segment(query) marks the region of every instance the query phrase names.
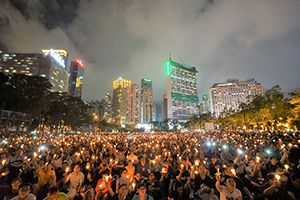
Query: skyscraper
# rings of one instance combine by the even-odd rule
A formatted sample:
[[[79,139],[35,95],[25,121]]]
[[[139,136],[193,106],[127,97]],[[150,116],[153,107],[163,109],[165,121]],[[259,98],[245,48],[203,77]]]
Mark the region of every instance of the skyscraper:
[[[62,62],[63,64],[64,62],[65,69],[67,72],[68,55],[68,53],[64,50],[60,50],[46,49],[42,49],[43,54],[52,54],[54,52],[58,55],[60,55],[60,59]]]
[[[119,77],[119,78],[113,81],[113,90],[112,109],[112,117],[115,121],[117,123],[123,125],[121,126],[125,125],[126,119],[126,89],[130,84],[131,86],[131,80],[126,79],[121,77]]]
[[[140,87],[134,83],[126,88],[126,123],[132,125],[137,125],[140,121],[140,98],[141,100],[140,93]]]
[[[238,110],[239,108],[240,103],[245,102],[246,102],[248,97],[249,100],[256,95],[262,95],[262,88],[261,83],[259,83],[253,79],[249,79],[245,81],[240,81],[237,79],[229,79],[224,83],[217,83],[213,85],[210,89],[211,112],[215,114],[217,118],[225,108],[230,109]]]
[[[155,114],[154,118],[156,118],[153,120],[157,121],[161,121],[162,119],[161,114],[162,110],[161,107],[161,103],[154,103],[155,110]]]
[[[199,99],[197,95],[197,86],[196,75],[197,71],[195,67],[191,67],[172,61],[171,58],[166,62],[167,84],[167,118],[178,120],[187,120],[193,115],[198,113],[198,107]]]
[[[64,63],[60,60],[60,56],[55,53],[56,52],[51,52],[51,54],[36,54],[4,53],[0,53],[0,72],[7,74],[13,74],[15,73],[20,74],[24,74],[30,76],[34,75],[44,77],[48,79],[52,86],[51,91],[54,92],[67,92],[68,88],[69,76],[65,69]]]
[[[141,106],[142,110],[141,117],[141,123],[148,123],[154,120],[154,110],[155,110],[153,102],[153,93],[152,89],[146,87],[143,91],[141,97]]]
[[[105,96],[104,109],[104,114],[103,118],[109,123],[112,122],[112,99],[111,92],[106,92]]]
[[[152,80],[145,78],[144,77],[141,81],[141,123],[147,123],[154,120],[154,110],[155,110],[153,102],[153,97],[152,84]]]
[[[73,96],[81,98],[82,93],[83,81],[84,70],[83,66],[84,66],[80,59],[75,61],[72,61],[70,67],[70,72],[69,89],[69,93],[72,97]]]

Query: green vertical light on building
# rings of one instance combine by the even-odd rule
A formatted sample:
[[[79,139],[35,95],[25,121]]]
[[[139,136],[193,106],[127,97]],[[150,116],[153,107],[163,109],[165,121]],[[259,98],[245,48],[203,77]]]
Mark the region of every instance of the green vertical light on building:
[[[167,73],[166,71],[168,77],[169,75],[170,77],[170,62],[167,62],[166,65]]]

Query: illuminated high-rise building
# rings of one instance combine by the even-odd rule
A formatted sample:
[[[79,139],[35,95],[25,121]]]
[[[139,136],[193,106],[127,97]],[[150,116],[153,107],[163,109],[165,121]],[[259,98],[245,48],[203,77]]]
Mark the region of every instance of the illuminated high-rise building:
[[[113,81],[113,89],[112,108],[112,117],[117,124],[122,124],[120,125],[125,126],[126,122],[126,89],[130,84],[131,86],[131,80],[126,79],[121,77],[119,77],[119,78]]]
[[[112,121],[112,97],[111,92],[106,92],[105,96],[104,109],[104,114],[103,118],[104,118],[106,122],[111,123]]]
[[[154,120],[154,110],[155,110],[153,102],[153,97],[152,84],[152,80],[145,78],[144,77],[141,81],[141,123],[147,123]]]
[[[251,100],[256,95],[263,95],[261,83],[259,83],[253,79],[249,79],[245,81],[240,81],[237,79],[229,79],[224,83],[217,83],[213,85],[210,89],[210,97],[211,113],[213,113],[216,117],[220,116],[221,112],[226,108],[227,109],[232,109],[238,111],[240,103],[244,103],[248,100]]]
[[[80,59],[75,61],[72,61],[70,67],[70,72],[69,89],[69,94],[72,96],[81,98],[82,92],[83,83],[84,75],[84,70],[83,66],[84,66]]]
[[[68,57],[68,53],[64,50],[60,49],[61,50],[46,49],[42,49],[43,54],[50,54],[54,52],[57,54],[55,55],[60,55],[60,59],[64,65],[65,66],[65,70],[67,70]]]
[[[162,118],[161,115],[162,110],[161,107],[161,103],[154,103],[155,111],[154,117],[154,121],[159,121],[160,122]]]
[[[30,76],[34,75],[44,77],[49,80],[52,86],[51,91],[54,92],[67,92],[68,90],[69,74],[66,72],[64,62],[60,61],[60,56],[55,53],[56,52],[52,52],[48,54],[34,54],[12,53],[0,53],[0,72],[7,74],[24,74]]]
[[[154,111],[155,109],[153,101],[153,92],[151,88],[145,87],[141,95],[141,123],[148,123],[154,120]]]
[[[166,118],[178,120],[183,121],[189,120],[192,115],[199,113],[198,107],[199,99],[197,95],[197,86],[196,75],[197,71],[195,67],[191,67],[172,61],[171,58],[166,61],[167,85],[167,109]]]
[[[140,98],[141,100],[140,93],[141,91],[139,86],[135,84],[131,84],[133,85],[129,85],[126,89],[126,123],[131,125],[135,125],[139,123],[140,121]]]

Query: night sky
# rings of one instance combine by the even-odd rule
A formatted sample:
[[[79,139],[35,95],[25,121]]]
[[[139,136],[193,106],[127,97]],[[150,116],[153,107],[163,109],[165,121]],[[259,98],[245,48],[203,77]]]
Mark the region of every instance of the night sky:
[[[65,49],[69,54],[69,62],[80,57],[85,65],[85,76],[83,90],[83,100],[101,100],[104,96],[106,91],[112,91],[112,81],[120,76],[130,79],[139,86],[142,78],[153,79],[154,100],[160,102],[161,96],[166,93],[165,61],[169,58],[170,51],[172,60],[181,63],[180,57],[185,64],[196,68],[199,72],[197,76],[198,96],[208,93],[209,88],[215,83],[225,82],[229,78],[237,78],[243,80],[254,77],[263,87],[270,88],[279,84],[285,95],[297,89],[300,85],[300,1],[294,0],[219,0],[215,1],[193,0],[88,0],[84,1],[74,0],[0,0],[0,51],[14,53],[40,53],[41,49],[51,48],[56,49]]]

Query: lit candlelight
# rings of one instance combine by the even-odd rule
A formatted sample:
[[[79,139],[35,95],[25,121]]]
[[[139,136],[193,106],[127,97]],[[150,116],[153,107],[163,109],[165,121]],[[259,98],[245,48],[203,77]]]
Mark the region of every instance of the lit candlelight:
[[[198,171],[195,171],[195,174],[198,174]]]
[[[199,160],[196,160],[195,163],[196,166],[199,166]]]
[[[220,172],[218,167],[217,170],[218,175]]]
[[[37,153],[35,151],[34,153],[34,157],[37,157]]]
[[[6,161],[7,160],[3,160],[2,163],[2,165],[5,165]]]
[[[284,165],[284,166],[287,171],[289,169],[289,165],[287,164]]]
[[[232,175],[233,173],[235,177],[236,176],[236,172],[235,169],[231,169]]]
[[[133,183],[132,184],[132,189],[134,190],[135,189],[135,185],[137,184]]]
[[[260,157],[258,155],[256,158],[256,162],[260,162]]]
[[[70,169],[70,167],[67,167],[66,170],[67,173]]]
[[[161,174],[162,173],[167,173],[167,172],[166,168],[162,168]]]
[[[105,176],[106,183],[108,181],[109,177],[110,176]]]
[[[281,176],[277,174],[276,173],[275,177],[277,180],[278,182],[280,180]]]

